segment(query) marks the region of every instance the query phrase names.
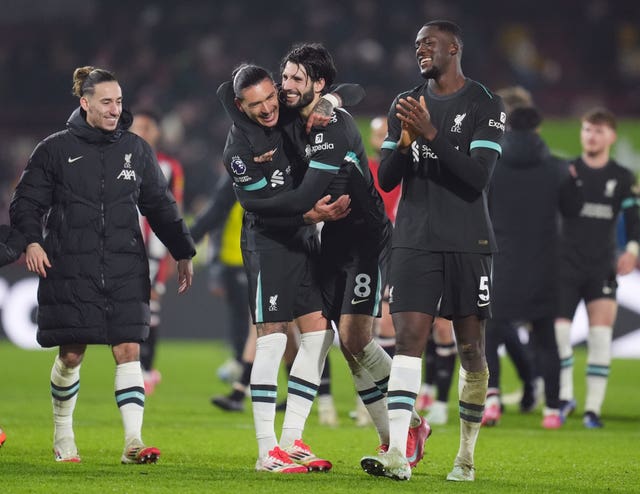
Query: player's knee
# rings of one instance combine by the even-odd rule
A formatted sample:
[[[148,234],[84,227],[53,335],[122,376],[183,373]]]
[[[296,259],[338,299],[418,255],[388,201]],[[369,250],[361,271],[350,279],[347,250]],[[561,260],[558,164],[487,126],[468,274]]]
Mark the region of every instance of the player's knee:
[[[72,369],[79,366],[81,364],[83,355],[73,354],[66,354],[60,357],[60,359],[64,365],[68,369]]]
[[[372,339],[369,335],[368,339],[362,338],[357,335],[346,335],[343,339],[341,334],[342,341],[343,353],[345,352],[348,354],[355,356],[362,352],[367,343]]]
[[[480,341],[473,341],[471,342],[464,342],[459,345],[459,355],[462,362],[477,362],[485,358],[485,353],[483,349],[482,345]]]
[[[140,345],[137,343],[124,343],[116,345],[112,346],[112,351],[116,364],[121,364],[138,361],[140,360]]]
[[[274,323],[259,323],[256,325],[257,329],[257,333],[259,337],[268,335],[273,334],[282,333],[287,334],[288,330],[288,323],[284,322],[276,322]]]
[[[86,347],[85,345],[66,345],[60,347],[59,352],[59,358],[62,362],[65,367],[69,369],[75,368],[81,364],[83,360],[84,354]]]
[[[418,335],[413,338],[408,338],[406,333],[402,338],[396,337],[396,348],[395,355],[402,355],[414,357],[421,357],[425,347],[426,343],[426,339],[419,335]]]

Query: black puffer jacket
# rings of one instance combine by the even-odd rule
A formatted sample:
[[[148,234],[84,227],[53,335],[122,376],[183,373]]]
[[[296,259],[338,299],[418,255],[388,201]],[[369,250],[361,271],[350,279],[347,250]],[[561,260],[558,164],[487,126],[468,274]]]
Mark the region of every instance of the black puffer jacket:
[[[45,278],[41,278],[38,293],[38,342],[45,347],[76,343],[89,344],[99,343],[110,344],[141,341],[148,336],[150,283],[147,259],[139,226],[138,210],[147,217],[154,231],[176,259],[189,259],[195,254],[194,244],[182,219],[152,150],[144,140],[127,131],[132,121],[130,112],[123,112],[117,131],[105,132],[87,125],[85,112],[78,107],[67,121],[67,129],[49,136],[36,147],[17,187],[10,206],[11,221],[25,236],[28,244],[35,242],[42,244],[52,265]],[[44,234],[41,226],[44,218]]]
[[[21,233],[7,225],[0,225],[0,267],[13,262],[18,259],[25,248],[25,240]]]
[[[529,320],[555,316],[558,225],[560,211],[569,216],[577,216],[582,204],[582,195],[575,182],[570,175],[567,163],[551,155],[549,149],[537,133],[532,131],[512,131],[505,133],[502,144],[503,154],[494,171],[489,193],[489,208],[499,251],[493,255],[492,308],[493,317],[497,319],[518,319]]]

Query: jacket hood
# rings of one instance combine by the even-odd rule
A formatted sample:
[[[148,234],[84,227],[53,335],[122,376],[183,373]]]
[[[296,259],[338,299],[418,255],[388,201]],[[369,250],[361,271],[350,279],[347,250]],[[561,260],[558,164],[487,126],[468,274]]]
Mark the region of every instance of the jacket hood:
[[[547,146],[542,139],[536,132],[528,131],[519,131],[513,130],[505,133],[502,143],[503,154],[500,163],[503,166],[520,169],[534,167],[550,156],[550,152]]]
[[[68,119],[67,123],[67,127],[71,133],[90,143],[110,143],[119,140],[125,130],[130,128],[133,121],[133,117],[130,111],[123,108],[116,130],[108,132],[91,126],[86,122],[86,113],[81,107],[77,107],[73,112]]]

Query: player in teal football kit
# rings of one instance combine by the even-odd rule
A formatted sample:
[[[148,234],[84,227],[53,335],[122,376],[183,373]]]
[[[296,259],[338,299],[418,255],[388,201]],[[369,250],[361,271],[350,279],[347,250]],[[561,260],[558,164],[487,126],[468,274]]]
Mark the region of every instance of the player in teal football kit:
[[[617,312],[616,294],[617,284],[616,275],[625,275],[632,271],[637,263],[640,239],[640,218],[637,180],[633,173],[610,158],[610,149],[616,138],[616,121],[614,115],[607,110],[596,108],[586,113],[582,119],[581,134],[582,155],[572,163],[581,182],[585,201],[578,217],[564,217],[560,240],[561,255],[559,269],[560,288],[559,313],[555,323],[556,336],[561,363],[560,380],[561,412],[564,418],[576,408],[573,392],[573,354],[570,335],[571,321],[580,299],[585,301],[589,321],[587,367],[587,389],[583,423],[586,428],[601,428],[603,424],[600,417],[610,369],[612,332]],[[624,252],[617,256],[615,233],[618,218],[622,213],[624,218],[627,241]]]
[[[405,480],[411,477],[409,463],[403,454],[410,413],[420,388],[422,363],[421,357],[434,317],[440,315],[453,321],[461,364],[459,377],[460,447],[448,480],[465,481],[474,480],[473,454],[482,415],[487,387],[488,373],[484,352],[484,320],[490,316],[490,286],[491,254],[496,245],[487,207],[486,194],[492,170],[501,151],[500,142],[506,118],[500,99],[479,83],[465,77],[461,69],[462,41],[459,26],[447,21],[431,21],[418,31],[415,43],[416,56],[425,84],[399,95],[392,105],[388,116],[389,133],[383,145],[379,182],[383,190],[389,190],[402,181],[403,187],[393,237],[390,278],[390,306],[396,332],[396,351],[391,370],[388,399],[390,430],[390,449],[386,454],[362,458],[362,468],[370,474]]]
[[[239,67],[234,75],[232,108],[237,107],[244,122],[248,121],[274,151],[269,161],[256,162],[257,148],[236,123],[229,132],[222,160],[232,179],[237,199],[246,211],[243,220],[241,245],[244,264],[249,283],[251,314],[258,331],[256,354],[251,375],[251,393],[255,428],[259,451],[255,470],[279,473],[303,473],[309,470],[329,470],[332,463],[316,457],[302,440],[302,431],[318,387],[326,354],[333,340],[333,333],[321,313],[322,303],[312,262],[316,241],[316,226],[306,224],[310,218],[315,203],[300,214],[277,218],[263,218],[248,209],[247,205],[280,195],[300,181],[300,165],[288,157],[294,154],[285,152],[288,145],[274,127],[278,122],[280,108],[275,83],[266,70],[253,64]],[[301,333],[301,344],[290,374],[289,395],[296,395],[298,407],[287,406],[283,438],[278,443],[274,428],[278,367],[285,349],[288,328],[294,318]],[[286,435],[289,421],[295,422],[294,438],[289,441]],[[221,87],[219,95],[230,89]]]
[[[293,189],[263,200],[249,201],[244,204],[247,209],[265,217],[300,214],[326,193],[334,198],[347,193],[351,197],[350,214],[341,220],[325,224],[322,233],[319,269],[324,301],[324,314],[338,324],[343,352],[350,365],[356,387],[375,423],[382,450],[388,447],[388,420],[385,399],[391,360],[372,336],[373,318],[380,315],[383,263],[390,239],[391,225],[384,211],[384,206],[371,176],[361,138],[352,117],[344,110],[336,110],[326,128],[313,129],[307,134],[306,119],[310,111],[331,84],[336,72],[331,56],[323,46],[318,44],[303,44],[292,49],[284,58],[281,66],[283,99],[287,107],[297,111],[279,116],[285,142],[292,142],[298,159],[309,165],[300,184]],[[415,411],[408,434],[406,450],[413,466],[422,459],[425,441],[431,430]],[[247,127],[252,143],[265,139]],[[261,144],[259,148],[270,148]]]

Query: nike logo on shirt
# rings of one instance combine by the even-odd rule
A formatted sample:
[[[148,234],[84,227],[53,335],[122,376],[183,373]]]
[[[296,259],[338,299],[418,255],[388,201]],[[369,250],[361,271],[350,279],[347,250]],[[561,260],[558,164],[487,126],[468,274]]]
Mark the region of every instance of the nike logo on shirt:
[[[68,157],[68,163],[72,163],[82,158],[83,158],[83,156],[79,156],[74,158]]]

